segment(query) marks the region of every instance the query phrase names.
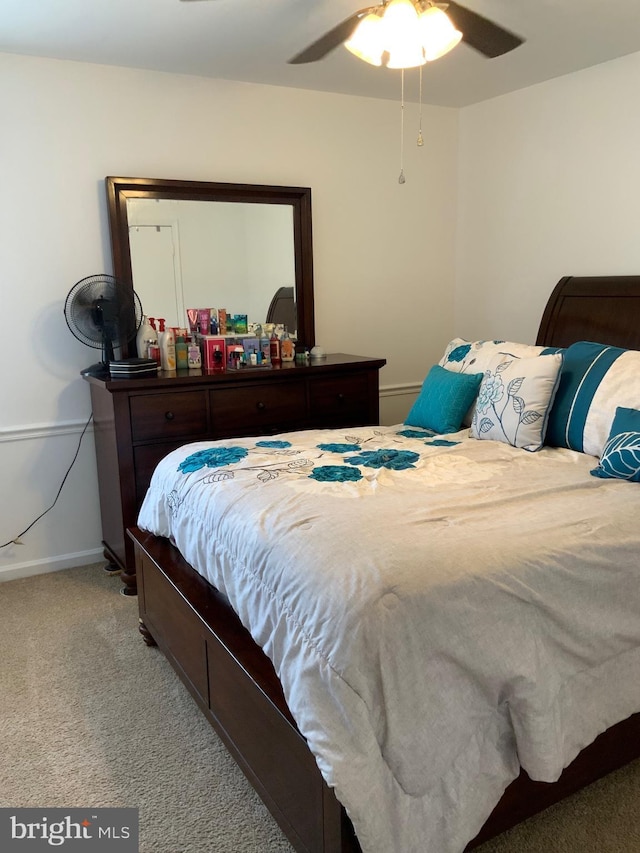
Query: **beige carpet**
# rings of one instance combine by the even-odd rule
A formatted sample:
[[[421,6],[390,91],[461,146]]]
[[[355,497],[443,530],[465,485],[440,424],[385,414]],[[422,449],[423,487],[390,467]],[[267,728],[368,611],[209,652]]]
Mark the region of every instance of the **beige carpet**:
[[[147,648],[137,633],[137,599],[120,596],[120,578],[106,575],[101,564],[0,584],[0,806],[69,807],[131,806],[140,808],[140,853],[291,853],[291,848],[157,648]],[[486,853],[640,853],[640,761],[479,849]]]

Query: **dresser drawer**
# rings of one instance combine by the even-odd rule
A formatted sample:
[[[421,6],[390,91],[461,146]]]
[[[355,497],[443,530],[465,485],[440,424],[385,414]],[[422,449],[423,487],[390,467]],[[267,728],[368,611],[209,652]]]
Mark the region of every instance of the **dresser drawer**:
[[[130,400],[131,426],[133,442],[154,439],[165,439],[181,436],[194,440],[207,434],[208,430],[207,403],[207,391],[189,391],[158,394],[132,396]]]
[[[300,424],[305,422],[306,412],[306,386],[303,380],[278,383],[271,382],[241,387],[216,390],[211,392],[211,415],[213,428],[215,436],[259,434],[274,428],[294,429]]]
[[[137,504],[140,505],[145,495],[148,488],[154,471],[159,462],[171,451],[180,447],[186,442],[181,440],[172,442],[165,442],[157,444],[139,445],[134,448],[135,483]]]
[[[328,426],[334,425],[338,426],[365,423],[369,412],[369,389],[368,374],[363,373],[353,375],[312,379],[309,383],[310,413],[313,422]]]

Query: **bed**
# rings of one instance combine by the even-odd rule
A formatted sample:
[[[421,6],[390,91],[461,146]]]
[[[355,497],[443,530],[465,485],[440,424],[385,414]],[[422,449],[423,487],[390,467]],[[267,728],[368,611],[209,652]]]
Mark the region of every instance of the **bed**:
[[[583,378],[565,412],[558,402],[576,376],[565,369],[588,351],[593,364],[624,365],[623,382],[611,367],[599,387],[613,388],[615,414],[640,409],[640,397],[631,382],[640,355],[611,348],[640,349],[640,277],[563,278],[545,308],[534,352],[501,342],[451,342],[434,376],[462,387],[476,382],[474,415],[455,431],[425,427],[419,405],[416,423],[348,431],[314,431],[190,445],[173,452],[159,465],[132,536],[135,543],[141,631],[147,643],[158,643],[297,851],[454,852],[470,848],[640,755],[640,605],[637,589],[639,491],[611,473],[613,428],[592,401],[577,450],[574,425],[587,382]],[[495,424],[497,386],[508,391],[509,413],[517,415],[513,442],[496,439],[496,428],[509,433],[505,403]],[[536,430],[555,434],[557,446],[534,451]],[[530,404],[521,379],[525,369],[537,370]],[[544,363],[548,409],[535,397]],[[487,352],[489,368],[478,371]]]

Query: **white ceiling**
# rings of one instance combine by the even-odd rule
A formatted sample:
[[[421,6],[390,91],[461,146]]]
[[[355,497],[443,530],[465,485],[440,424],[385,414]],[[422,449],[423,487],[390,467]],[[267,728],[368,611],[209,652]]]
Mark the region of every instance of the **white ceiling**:
[[[307,65],[289,65],[286,61],[364,5],[368,0],[156,0],[0,0],[0,52],[16,53],[365,96],[398,99],[401,72],[368,66],[340,47],[322,61]],[[467,0],[462,4],[527,39],[524,45],[499,58],[486,59],[463,43],[448,55],[426,66],[423,72],[423,100],[434,105],[463,106],[640,50],[640,0]],[[410,72],[405,94],[408,100],[417,100],[417,72]]]

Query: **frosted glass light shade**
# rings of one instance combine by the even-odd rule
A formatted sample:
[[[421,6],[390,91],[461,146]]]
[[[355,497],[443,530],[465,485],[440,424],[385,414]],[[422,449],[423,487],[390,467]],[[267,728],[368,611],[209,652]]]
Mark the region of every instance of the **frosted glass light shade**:
[[[388,60],[386,64],[390,68],[408,68],[423,65],[425,61],[418,24],[419,20],[417,12],[412,0],[391,0],[384,12],[383,21],[385,29],[385,46],[388,53]]]
[[[390,50],[388,56],[387,67],[394,69],[411,68],[423,65],[427,62],[422,46],[417,39],[410,43],[408,39],[402,44],[397,46]]]
[[[454,48],[461,41],[462,33],[456,30],[446,13],[437,7],[431,6],[420,14],[418,24],[421,41],[426,61],[432,61],[444,55]]]
[[[373,65],[380,66],[382,62],[382,56],[384,49],[384,23],[382,18],[372,12],[361,20],[350,39],[345,42],[345,47],[358,58]]]
[[[418,13],[412,0],[391,0],[386,7],[383,16],[387,37],[389,39],[402,38],[415,27],[418,19]]]

